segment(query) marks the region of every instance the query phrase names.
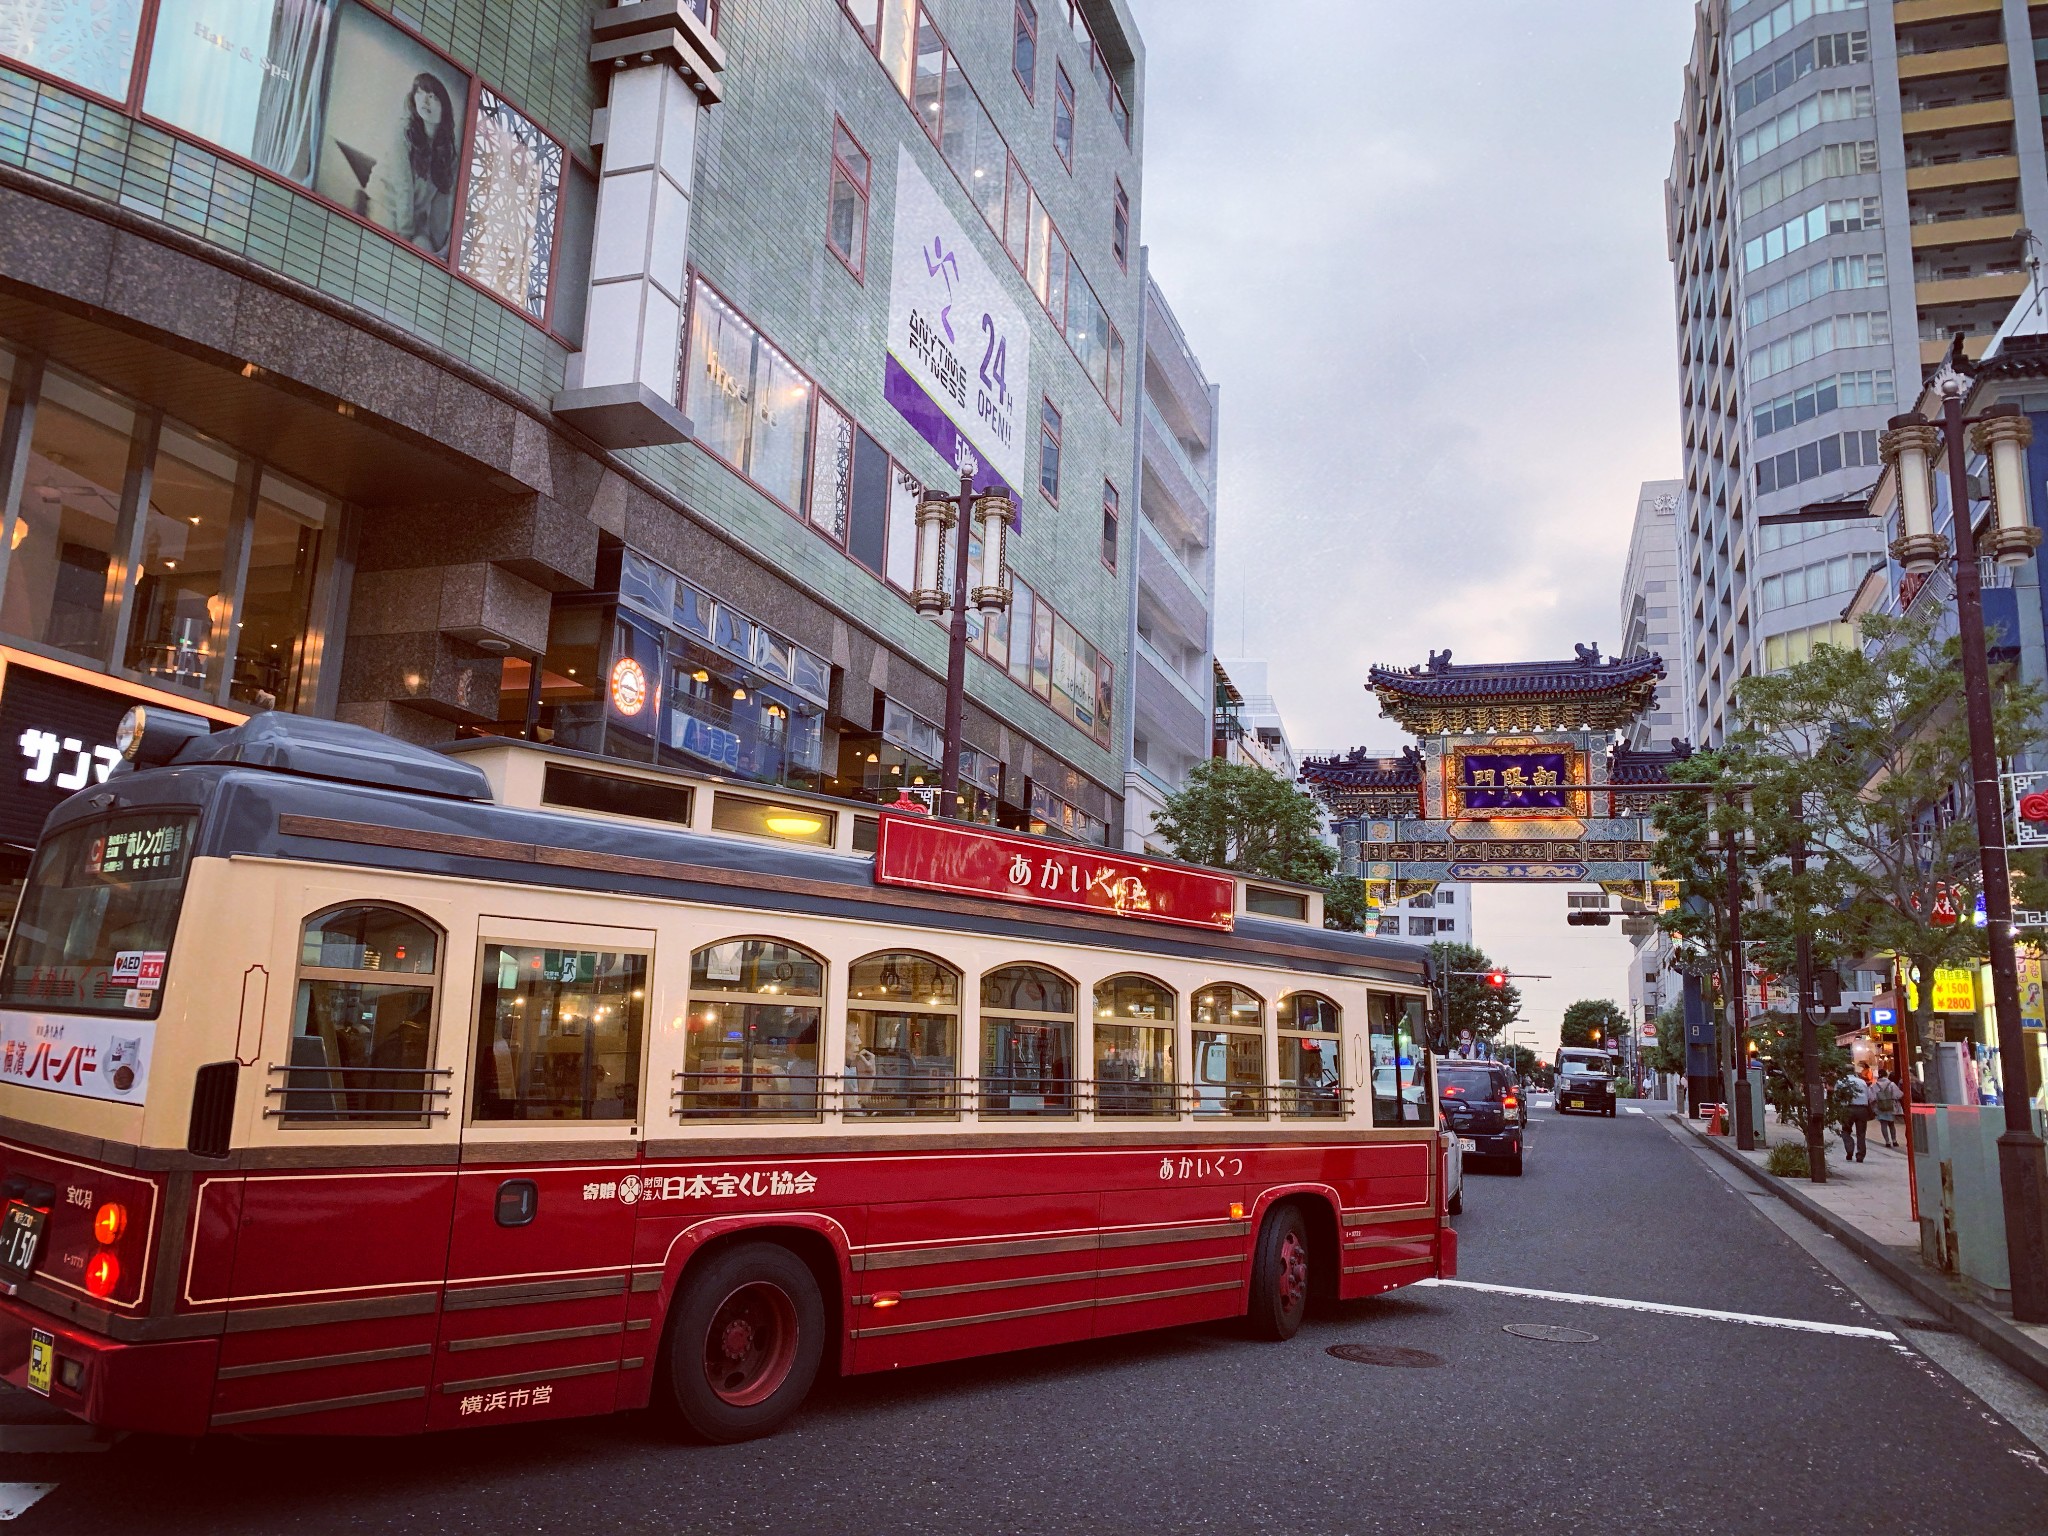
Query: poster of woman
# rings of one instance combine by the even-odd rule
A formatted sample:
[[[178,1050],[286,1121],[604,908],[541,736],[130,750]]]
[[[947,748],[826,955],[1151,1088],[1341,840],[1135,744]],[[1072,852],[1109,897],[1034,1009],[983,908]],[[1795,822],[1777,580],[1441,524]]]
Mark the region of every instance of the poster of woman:
[[[343,6],[334,26],[325,114],[314,190],[438,258],[449,254],[469,90],[469,78],[428,49],[358,4]]]

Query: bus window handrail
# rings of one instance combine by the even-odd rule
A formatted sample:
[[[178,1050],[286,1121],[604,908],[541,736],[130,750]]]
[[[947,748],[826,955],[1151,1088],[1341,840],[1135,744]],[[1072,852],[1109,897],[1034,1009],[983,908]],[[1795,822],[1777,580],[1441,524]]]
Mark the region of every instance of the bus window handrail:
[[[722,1069],[674,1072],[671,1109],[679,1120],[817,1120],[828,1111],[864,1121],[954,1118],[969,1112],[999,1119],[1062,1118],[1086,1112],[1104,1119],[1181,1119],[1348,1118],[1360,1098],[1355,1086],[1283,1084],[1208,1084],[1167,1080],[1062,1078],[1009,1075],[953,1076],[906,1071],[832,1074],[795,1073],[736,1064]]]
[[[268,1085],[264,1095],[284,1102],[264,1106],[263,1118],[291,1122],[407,1122],[423,1124],[452,1112],[446,1101],[452,1097],[452,1069],[444,1067],[331,1066],[324,1064],[272,1064],[268,1072],[283,1079]],[[344,1101],[367,1097],[373,1102],[359,1105]]]

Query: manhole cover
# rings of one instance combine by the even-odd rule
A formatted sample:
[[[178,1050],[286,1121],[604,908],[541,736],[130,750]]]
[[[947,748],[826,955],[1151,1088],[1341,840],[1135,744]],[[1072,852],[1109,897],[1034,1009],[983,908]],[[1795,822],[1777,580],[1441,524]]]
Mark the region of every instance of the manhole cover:
[[[1517,1336],[1542,1341],[1576,1344],[1597,1342],[1598,1336],[1592,1333],[1560,1326],[1533,1324],[1504,1324],[1504,1331]]]
[[[1431,1368],[1447,1364],[1442,1357],[1424,1350],[1401,1347],[1358,1344],[1342,1344],[1327,1347],[1326,1353],[1335,1358],[1353,1363],[1402,1368]]]

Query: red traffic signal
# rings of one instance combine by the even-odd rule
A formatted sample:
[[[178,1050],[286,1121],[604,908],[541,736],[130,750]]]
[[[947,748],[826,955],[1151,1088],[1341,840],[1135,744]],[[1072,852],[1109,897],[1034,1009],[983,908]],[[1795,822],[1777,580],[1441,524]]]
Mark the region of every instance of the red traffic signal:
[[[1505,988],[1508,979],[1506,971],[1496,969],[1488,972],[1485,977],[1486,983],[1490,988],[1497,989]]]

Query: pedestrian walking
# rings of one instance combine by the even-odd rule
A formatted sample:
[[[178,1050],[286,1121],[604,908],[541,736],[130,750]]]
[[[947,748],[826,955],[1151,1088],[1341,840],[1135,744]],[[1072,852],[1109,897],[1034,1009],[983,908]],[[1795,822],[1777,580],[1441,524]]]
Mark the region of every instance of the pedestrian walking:
[[[1842,1083],[1843,1109],[1841,1132],[1845,1145],[1845,1158],[1850,1161],[1864,1161],[1867,1153],[1867,1127],[1873,1116],[1870,1098],[1870,1086],[1859,1070],[1852,1070]]]
[[[1880,1072],[1878,1080],[1871,1088],[1871,1106],[1879,1126],[1883,1145],[1894,1148],[1899,1146],[1896,1122],[1899,1116],[1903,1095],[1903,1091],[1887,1069]]]

